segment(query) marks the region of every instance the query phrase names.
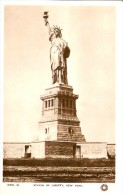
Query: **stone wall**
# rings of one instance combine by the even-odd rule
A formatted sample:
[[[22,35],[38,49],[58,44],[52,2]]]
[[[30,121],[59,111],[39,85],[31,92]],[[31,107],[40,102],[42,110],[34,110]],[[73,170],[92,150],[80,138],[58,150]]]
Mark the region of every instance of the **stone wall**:
[[[47,142],[49,141],[45,142],[45,157],[58,158],[73,158],[73,148],[76,144],[75,143],[67,142],[54,142],[56,141],[52,142],[54,141],[50,142],[51,141]]]
[[[24,157],[25,153],[25,145],[30,144],[28,143],[24,143],[10,142],[12,143],[8,142],[10,143],[4,143],[3,148],[3,158],[20,158]]]
[[[113,144],[109,144],[101,142],[87,142],[83,143],[67,142],[60,141],[62,142],[54,141],[46,141],[45,142],[41,142],[21,143],[14,142],[10,143],[4,143],[3,148],[3,157],[6,158],[21,158],[28,157],[28,154],[32,154],[29,156],[32,158],[43,158],[47,157],[56,158],[74,158],[72,157],[79,158],[108,158],[110,157],[111,158],[115,156],[115,145]],[[26,153],[27,155],[24,154]],[[29,145],[29,149],[28,147]]]
[[[81,147],[80,151],[81,149],[81,158],[108,158],[107,153],[107,143],[103,142],[85,142],[87,143],[78,144],[76,145]]]
[[[37,142],[25,143],[27,142],[23,143],[13,142],[9,143],[11,142],[7,142],[3,144],[3,158],[22,158],[26,157],[37,158],[44,158],[45,156],[45,142]]]
[[[113,144],[107,144],[108,157],[110,158],[114,158],[116,154],[115,153],[115,146],[117,145]]]

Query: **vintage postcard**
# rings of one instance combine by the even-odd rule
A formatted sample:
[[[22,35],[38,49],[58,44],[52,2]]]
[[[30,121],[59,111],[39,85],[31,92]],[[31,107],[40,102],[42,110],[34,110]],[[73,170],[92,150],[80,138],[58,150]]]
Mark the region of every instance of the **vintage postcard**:
[[[1,148],[1,191],[3,195],[12,194],[41,193],[45,194],[52,193],[69,193],[88,194],[93,192],[98,195],[104,193],[111,194],[122,193],[123,190],[121,184],[123,180],[121,164],[123,159],[122,149],[123,145],[122,121],[123,113],[123,71],[122,64],[123,40],[122,35],[123,31],[122,16],[123,18],[122,10],[123,6],[122,2],[118,1],[103,2],[69,1],[1,1],[0,7],[1,11],[1,79]]]

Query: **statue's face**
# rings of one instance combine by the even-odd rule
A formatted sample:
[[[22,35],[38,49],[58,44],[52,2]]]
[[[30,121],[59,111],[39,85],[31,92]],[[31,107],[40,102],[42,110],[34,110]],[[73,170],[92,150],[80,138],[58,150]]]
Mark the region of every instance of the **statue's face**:
[[[59,37],[60,33],[59,30],[55,29],[55,36],[58,37]]]

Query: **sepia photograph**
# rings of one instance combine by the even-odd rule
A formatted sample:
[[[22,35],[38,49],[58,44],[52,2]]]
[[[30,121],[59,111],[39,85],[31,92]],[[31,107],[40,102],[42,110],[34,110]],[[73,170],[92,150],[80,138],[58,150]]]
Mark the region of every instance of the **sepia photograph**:
[[[60,185],[69,183],[69,185],[94,184],[100,184],[100,191],[108,191],[109,185],[116,183],[116,158],[117,154],[116,123],[116,93],[117,91],[116,86],[117,54],[116,49],[117,45],[116,41],[117,29],[117,10],[115,5],[107,5],[101,6],[97,5],[61,4],[47,4],[45,3],[40,5],[36,4],[19,5],[15,4],[12,5],[6,4],[3,9],[4,15],[3,19],[4,23],[4,35],[3,92],[3,141],[2,139],[3,155],[2,161],[3,165],[2,172],[3,176],[2,181],[5,184],[15,184],[29,183],[34,185],[39,184]]]
[[[85,6],[81,7],[37,6],[5,6],[4,13],[5,62],[4,79],[4,141],[3,145],[4,153],[3,181],[20,182],[74,182],[115,182],[115,112],[114,108],[115,96],[115,36],[116,12],[115,7],[111,6],[98,7]]]

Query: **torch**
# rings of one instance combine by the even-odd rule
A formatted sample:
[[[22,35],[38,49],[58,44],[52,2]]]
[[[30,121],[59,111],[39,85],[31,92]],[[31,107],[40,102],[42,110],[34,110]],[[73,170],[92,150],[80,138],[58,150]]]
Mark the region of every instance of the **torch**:
[[[46,26],[48,22],[48,20],[47,22],[48,16],[48,11],[45,11],[43,16],[45,24]]]

